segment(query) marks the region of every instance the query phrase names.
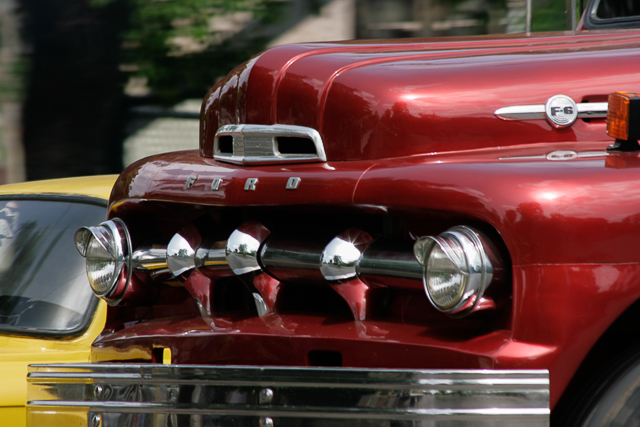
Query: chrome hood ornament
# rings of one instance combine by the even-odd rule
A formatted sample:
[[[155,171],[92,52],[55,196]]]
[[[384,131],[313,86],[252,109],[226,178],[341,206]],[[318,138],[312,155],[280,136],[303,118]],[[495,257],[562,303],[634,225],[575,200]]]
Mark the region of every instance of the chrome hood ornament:
[[[264,125],[244,124],[242,125],[224,125],[217,130],[214,139],[214,158],[220,161],[242,165],[247,164],[253,165],[316,162],[323,162],[327,160],[322,139],[319,133],[314,129],[301,126],[277,124],[273,125]]]

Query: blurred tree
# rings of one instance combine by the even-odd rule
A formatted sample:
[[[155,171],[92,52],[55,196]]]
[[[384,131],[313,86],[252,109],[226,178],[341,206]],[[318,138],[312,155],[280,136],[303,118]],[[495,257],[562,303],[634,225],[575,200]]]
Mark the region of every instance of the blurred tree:
[[[94,5],[106,7],[119,1],[124,1],[129,7],[127,29],[123,34],[123,68],[132,76],[144,78],[156,97],[164,103],[173,103],[189,97],[202,97],[218,78],[227,74],[229,70],[263,49],[272,35],[264,30],[264,24],[277,19],[282,2],[266,0],[92,0]]]
[[[115,172],[121,169],[121,145],[125,116],[132,102],[138,101],[172,104],[186,98],[201,98],[215,82],[232,68],[261,50],[276,33],[286,28],[276,22],[279,18],[290,19],[289,12],[283,13],[290,3],[279,0],[16,0],[21,7],[24,18],[24,39],[30,50],[23,117],[24,141],[28,179]],[[537,0],[534,12],[534,30],[562,30],[564,26],[564,0]],[[143,81],[148,93],[144,98],[124,98],[123,89],[127,81]],[[298,0],[312,13],[329,0]],[[503,0],[484,0],[487,5],[502,4]],[[457,5],[467,4],[461,0],[451,0]]]
[[[533,4],[532,25],[532,31],[536,32],[553,31],[563,31],[567,29],[566,6],[566,0],[534,0]]]
[[[121,143],[124,117],[129,106],[122,90],[131,75],[145,77],[154,97],[150,100],[172,103],[188,97],[202,97],[220,76],[261,49],[268,36],[256,30],[253,37],[227,37],[226,33],[239,31],[257,21],[269,20],[278,2],[258,0],[18,0],[24,17],[23,37],[30,51],[25,104],[23,108],[23,141],[26,153],[27,180],[118,172],[122,169]],[[213,25],[216,16],[224,31],[216,30]]]

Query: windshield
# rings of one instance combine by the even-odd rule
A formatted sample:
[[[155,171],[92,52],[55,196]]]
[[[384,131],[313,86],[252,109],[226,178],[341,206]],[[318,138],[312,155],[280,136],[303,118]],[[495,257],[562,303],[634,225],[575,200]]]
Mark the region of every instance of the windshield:
[[[584,24],[587,29],[607,29],[640,28],[640,2],[637,0],[589,0],[588,8],[584,16]]]
[[[620,0],[612,1],[600,1],[596,10],[596,17],[599,19],[607,19],[629,17],[640,15],[640,3],[636,0]]]
[[[70,334],[84,329],[90,320],[95,301],[86,277],[84,260],[76,250],[73,239],[74,233],[81,225],[102,222],[107,214],[104,206],[79,202],[77,198],[73,200],[62,200],[58,197],[54,199],[28,200],[0,200],[0,330],[30,334]]]

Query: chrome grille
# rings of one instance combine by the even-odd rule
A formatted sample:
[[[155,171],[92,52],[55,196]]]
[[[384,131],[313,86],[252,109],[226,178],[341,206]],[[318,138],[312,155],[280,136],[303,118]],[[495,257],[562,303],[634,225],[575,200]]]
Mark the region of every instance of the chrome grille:
[[[260,164],[314,162],[326,161],[326,157],[321,136],[315,129],[300,126],[288,125],[245,125],[227,125],[220,127],[216,133],[214,141],[214,156],[216,160],[238,164]]]
[[[181,425],[292,426],[407,426],[503,426],[508,425],[547,426],[549,422],[549,387],[548,372],[543,370],[421,370],[234,367],[169,365],[31,365],[28,380],[28,408],[32,421],[38,421],[37,425],[50,425],[62,413],[85,412],[90,422],[104,426]]]

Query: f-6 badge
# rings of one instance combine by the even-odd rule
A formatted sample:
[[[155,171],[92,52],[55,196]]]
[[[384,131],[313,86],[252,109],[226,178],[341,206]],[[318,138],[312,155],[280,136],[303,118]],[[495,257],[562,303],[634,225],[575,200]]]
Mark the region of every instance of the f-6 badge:
[[[578,118],[586,119],[589,118],[606,118],[607,114],[608,102],[586,102],[576,103],[571,97],[564,95],[555,95],[548,99],[544,105],[524,105],[504,107],[495,111],[494,114],[497,118],[507,121],[514,121],[546,119],[551,126],[558,129],[569,127],[575,123]]]
[[[555,128],[563,128],[571,126],[578,119],[578,107],[571,97],[563,95],[557,95],[550,98],[545,105],[545,116],[548,122]]]

